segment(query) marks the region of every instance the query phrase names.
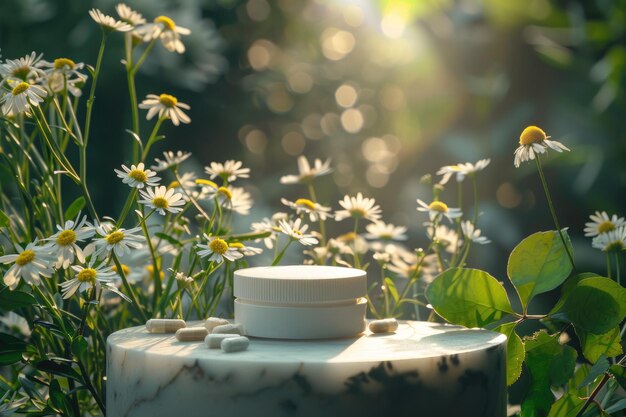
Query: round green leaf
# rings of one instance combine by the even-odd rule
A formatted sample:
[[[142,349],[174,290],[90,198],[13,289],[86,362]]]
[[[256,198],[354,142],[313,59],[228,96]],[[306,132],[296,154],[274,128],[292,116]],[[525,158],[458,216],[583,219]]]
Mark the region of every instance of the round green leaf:
[[[514,314],[504,287],[492,276],[486,272],[474,269],[454,268],[443,272],[427,288],[426,297],[437,313],[449,322],[470,327],[481,327],[499,320],[506,314]]]
[[[615,327],[608,332],[601,334],[595,334],[576,328],[576,331],[580,340],[583,354],[591,363],[595,363],[601,356],[605,356],[609,358],[615,357],[623,353],[621,342],[620,331],[620,327]]]
[[[523,364],[525,356],[525,348],[522,340],[514,330],[517,324],[516,322],[512,322],[503,324],[494,329],[494,330],[507,336],[507,385],[511,385],[516,382],[521,374]]]
[[[564,303],[561,312],[579,329],[598,335],[606,333],[619,325],[626,315],[626,289],[610,279],[602,277],[594,277],[581,280],[571,291]]]
[[[524,239],[515,247],[510,256],[507,267],[508,276],[518,292],[524,310],[535,295],[549,291],[557,287],[567,279],[572,269],[571,264],[564,246],[557,231],[548,231],[533,234]],[[563,231],[569,250],[573,251],[567,232]]]

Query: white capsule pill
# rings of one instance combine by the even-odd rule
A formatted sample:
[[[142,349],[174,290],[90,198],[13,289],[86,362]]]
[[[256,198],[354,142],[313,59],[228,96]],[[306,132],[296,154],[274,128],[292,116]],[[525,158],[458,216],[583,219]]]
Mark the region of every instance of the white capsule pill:
[[[214,328],[218,326],[230,324],[229,321],[223,318],[211,317],[209,317],[205,322],[205,327],[208,331],[210,333],[212,332]]]
[[[398,327],[398,321],[394,318],[387,318],[389,319],[376,320],[369,322],[369,330],[373,333],[386,333],[395,332]]]
[[[247,349],[249,345],[249,339],[244,336],[238,336],[236,337],[226,338],[221,341],[221,347],[222,351],[229,353],[242,351]]]
[[[225,324],[227,325],[222,325],[214,327],[211,333],[218,334],[223,334],[227,333],[232,334],[236,334],[241,335],[243,332],[242,326],[237,324]]]
[[[207,336],[208,332],[205,327],[192,327],[190,328],[182,328],[176,331],[176,338],[180,341],[202,341]]]
[[[176,319],[151,319],[146,322],[146,329],[151,333],[175,333],[178,329],[185,328],[186,324],[184,320]]]
[[[239,335],[235,334],[219,334],[211,333],[207,335],[205,339],[205,343],[209,349],[217,349],[221,347],[221,343],[224,339],[229,338],[240,337]]]

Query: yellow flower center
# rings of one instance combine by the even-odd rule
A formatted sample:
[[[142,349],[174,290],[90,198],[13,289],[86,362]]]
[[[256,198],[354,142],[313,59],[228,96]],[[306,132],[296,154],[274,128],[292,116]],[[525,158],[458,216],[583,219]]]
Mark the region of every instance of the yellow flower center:
[[[603,222],[598,225],[598,233],[601,234],[614,230],[615,230],[615,226],[612,222],[607,220]]]
[[[429,209],[442,213],[444,213],[448,212],[448,206],[444,203],[440,201],[434,201],[429,204]]]
[[[175,97],[171,95],[167,94],[160,94],[159,99],[160,103],[167,107],[171,108],[176,106],[178,101],[179,100]]]
[[[239,249],[243,249],[244,247],[244,245],[242,243],[238,242],[232,242],[234,243],[229,243],[229,247]]]
[[[168,186],[168,188],[176,188],[181,186],[180,182],[175,180],[176,181],[172,181]]]
[[[205,179],[197,179],[196,178],[195,183],[199,185],[209,186],[213,188],[218,189],[219,188],[215,182]]]
[[[116,244],[124,239],[125,235],[122,231],[115,231],[106,236],[106,240],[108,244],[112,245]]]
[[[142,170],[134,169],[130,171],[128,175],[135,180],[139,182],[143,183],[147,181],[147,176],[145,172]]]
[[[91,268],[85,268],[78,273],[76,277],[77,277],[78,281],[83,282],[88,282],[95,283],[97,272],[95,269]]]
[[[361,208],[354,208],[350,210],[349,211],[353,217],[363,217],[367,214],[366,211]]]
[[[130,269],[127,265],[123,264],[121,264],[123,274],[127,277],[130,273]],[[113,265],[111,269],[117,273],[118,271],[117,265]]]
[[[348,232],[338,237],[338,241],[339,240],[343,242],[351,242],[356,240],[358,235],[354,232]]]
[[[61,246],[66,246],[72,244],[76,242],[76,233],[72,230],[63,230],[58,236],[56,240],[57,244]]]
[[[233,196],[231,191],[228,188],[224,187],[219,187],[217,192],[222,194],[230,200],[231,200]]]
[[[209,244],[209,248],[210,248],[212,252],[222,255],[226,253],[229,247],[228,243],[222,239],[217,238],[217,239],[212,240]]]
[[[154,19],[154,23],[159,23],[163,24],[164,28],[167,30],[173,31],[176,29],[176,25],[174,21],[170,18],[166,16],[160,15],[162,16],[159,16]]]
[[[168,200],[166,198],[160,197],[157,197],[153,198],[152,202],[155,207],[162,209],[167,209],[169,206]]]
[[[16,259],[15,262],[18,266],[23,266],[29,263],[34,260],[35,256],[35,252],[33,250],[27,249],[20,253]]]
[[[12,91],[12,95],[15,96],[16,96],[24,92],[30,88],[30,84],[25,82],[21,82],[15,86]]]
[[[152,265],[147,265],[146,268],[147,272],[152,276],[154,273],[154,266]],[[159,275],[162,280],[164,277],[164,273],[163,271],[159,271]]]
[[[543,130],[536,126],[527,126],[523,131],[520,136],[519,143],[524,146],[528,146],[534,143],[540,143],[544,141],[547,137]]]
[[[315,210],[315,203],[312,201],[308,199],[304,198],[299,198],[301,199],[297,199],[295,202],[296,205],[305,207],[311,210]]]
[[[62,69],[67,66],[70,69],[74,69],[76,65],[74,61],[70,59],[66,58],[59,58],[55,59],[53,64],[55,69]]]

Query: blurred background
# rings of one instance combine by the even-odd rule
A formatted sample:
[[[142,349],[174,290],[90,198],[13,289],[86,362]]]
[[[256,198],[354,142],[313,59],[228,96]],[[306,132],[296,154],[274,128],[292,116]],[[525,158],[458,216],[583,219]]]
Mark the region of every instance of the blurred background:
[[[360,191],[380,202],[386,222],[409,226],[412,245],[424,243],[423,215],[416,212],[415,198],[431,201],[430,186],[419,183],[423,174],[434,174],[440,166],[491,158],[490,166],[479,174],[480,226],[493,244],[474,248],[470,263],[504,280],[508,253],[524,235],[554,228],[533,163],[514,169],[513,155],[522,128],[534,123],[573,150],[566,154],[551,153],[545,170],[562,224],[570,227],[579,269],[604,273],[604,258],[583,235],[584,222],[596,209],[626,215],[626,145],[625,130],[626,0],[565,1],[531,0],[130,0],[126,3],[149,19],[165,14],[193,32],[183,39],[188,51],[183,55],[171,54],[158,45],[138,76],[139,99],[150,93],[171,93],[190,106],[191,125],[165,126],[166,138],[155,151],[182,150],[193,152],[193,158],[184,168],[200,175],[208,162],[239,159],[252,169],[252,179],[244,184],[256,200],[252,213],[238,228],[245,232],[251,222],[284,208],[279,197],[306,197],[305,187],[279,184],[280,176],[297,172],[296,157],[332,159],[334,174],[319,179],[318,199],[335,208],[340,197]],[[17,58],[33,51],[43,52],[47,60],[64,57],[94,65],[101,33],[86,12],[94,6],[113,16],[116,0],[1,0],[0,5],[0,44],[3,58]],[[116,177],[112,170],[129,161],[131,137],[123,131],[131,125],[123,56],[123,36],[110,37],[95,107],[89,166],[95,204],[102,213],[117,216],[128,190]],[[454,206],[457,191],[453,182],[441,197]],[[337,234],[350,227],[346,222],[334,225]],[[471,201],[469,183],[465,200]]]

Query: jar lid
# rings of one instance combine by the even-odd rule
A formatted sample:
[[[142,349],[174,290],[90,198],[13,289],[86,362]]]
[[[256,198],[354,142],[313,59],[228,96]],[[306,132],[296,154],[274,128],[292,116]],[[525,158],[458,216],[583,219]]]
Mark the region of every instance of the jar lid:
[[[240,269],[234,272],[234,296],[240,299],[255,302],[278,304],[324,303],[351,300],[366,296],[367,290],[367,279],[365,271],[353,268],[330,266],[304,265],[259,267]]]

